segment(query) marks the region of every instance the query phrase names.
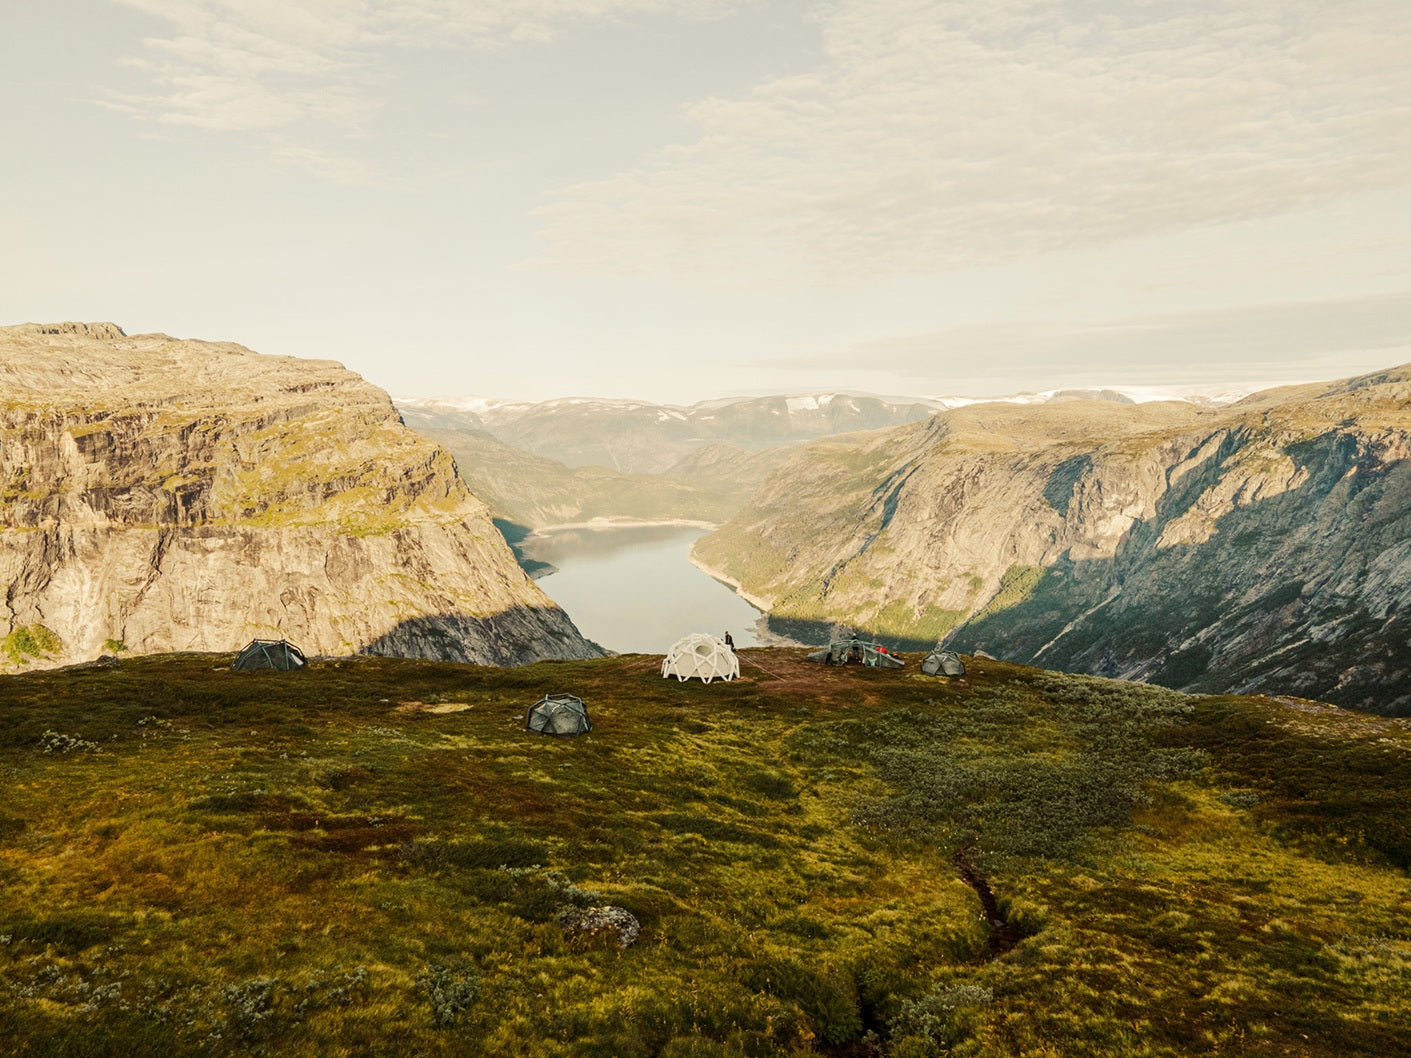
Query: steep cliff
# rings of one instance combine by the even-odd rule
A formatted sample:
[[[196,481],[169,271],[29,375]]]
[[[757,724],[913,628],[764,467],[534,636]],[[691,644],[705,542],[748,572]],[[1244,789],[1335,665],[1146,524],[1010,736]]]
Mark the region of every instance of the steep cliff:
[[[0,667],[60,664],[116,651],[230,650],[257,636],[286,635],[310,653],[372,653],[502,664],[596,654],[567,617],[521,573],[483,505],[465,490],[446,451],[405,429],[386,395],[336,363],[259,355],[237,345],[126,335],[112,323],[0,327],[0,620]]]
[[[1379,712],[1411,711],[1411,367],[1340,382],[1270,391],[1218,411],[1171,403],[1131,407],[1083,402],[1032,407],[978,405],[942,414],[924,424],[806,448],[771,478],[745,511],[697,546],[697,558],[771,603],[775,619],[822,623],[841,619],[883,634],[918,640],[948,638],[953,645],[1074,671],[1143,679],[1196,691],[1261,691],[1317,697]]]

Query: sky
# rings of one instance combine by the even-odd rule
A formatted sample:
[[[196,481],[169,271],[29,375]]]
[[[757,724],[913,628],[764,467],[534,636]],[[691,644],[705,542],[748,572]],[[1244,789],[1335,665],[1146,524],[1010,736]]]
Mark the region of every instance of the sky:
[[[686,403],[736,394],[835,392],[982,396],[1073,386],[1232,386],[1337,378],[1411,360],[1411,7],[1402,0],[244,0],[10,0],[0,6],[0,323],[109,319],[129,331],[238,342],[260,352],[339,360],[397,396],[541,399],[579,395]]]

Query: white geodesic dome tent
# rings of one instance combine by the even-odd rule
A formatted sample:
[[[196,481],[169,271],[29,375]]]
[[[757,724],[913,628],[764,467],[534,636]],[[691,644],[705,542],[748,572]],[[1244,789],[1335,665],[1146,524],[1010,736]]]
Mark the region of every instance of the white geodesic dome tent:
[[[731,680],[739,676],[740,671],[738,659],[731,647],[718,637],[702,633],[692,633],[675,642],[668,651],[662,664],[662,677],[667,678],[674,676],[681,682],[691,678],[698,678],[707,683],[715,679]]]

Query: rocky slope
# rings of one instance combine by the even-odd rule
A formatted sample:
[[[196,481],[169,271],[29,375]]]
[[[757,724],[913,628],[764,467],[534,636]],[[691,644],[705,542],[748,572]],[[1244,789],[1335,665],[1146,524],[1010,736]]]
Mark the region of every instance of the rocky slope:
[[[0,584],[0,667],[51,665],[112,653],[236,649],[254,636],[287,636],[310,654],[372,653],[502,664],[596,654],[564,614],[519,571],[483,505],[465,490],[446,451],[405,429],[386,395],[333,362],[262,356],[236,345],[174,340],[164,335],[128,336],[111,323],[0,327]]]
[[[807,446],[778,471],[743,512],[697,546],[697,558],[771,604],[774,618],[817,623],[845,620],[884,635],[919,640],[948,638],[955,646],[1071,670],[1147,680],[1196,691],[1259,691],[1315,697],[1380,712],[1411,713],[1411,366],[1341,382],[1270,391],[1220,410],[1173,403],[1132,406],[1077,402],[1030,407],[990,404],[957,409],[915,426]]]

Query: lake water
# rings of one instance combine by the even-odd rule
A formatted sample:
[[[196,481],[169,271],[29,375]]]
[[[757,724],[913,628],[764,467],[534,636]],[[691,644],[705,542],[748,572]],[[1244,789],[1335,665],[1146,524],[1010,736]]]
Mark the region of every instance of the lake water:
[[[558,566],[558,571],[538,579],[537,584],[568,613],[584,636],[618,653],[664,653],[676,640],[693,631],[722,636],[728,629],[737,647],[758,646],[755,625],[761,613],[724,585],[691,565],[687,556],[694,541],[705,534],[705,529],[658,526],[594,530],[565,530],[533,535],[520,545],[526,556]]]

